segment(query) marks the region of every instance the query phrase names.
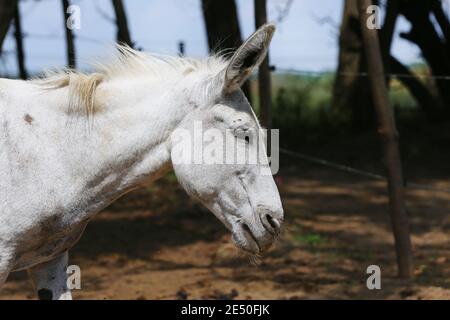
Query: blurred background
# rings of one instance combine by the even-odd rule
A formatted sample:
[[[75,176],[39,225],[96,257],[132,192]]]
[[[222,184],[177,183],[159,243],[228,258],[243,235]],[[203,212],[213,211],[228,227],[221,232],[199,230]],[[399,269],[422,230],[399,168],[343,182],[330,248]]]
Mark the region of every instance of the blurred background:
[[[129,194],[98,215],[72,253],[71,262],[82,268],[82,290],[74,292],[74,298],[171,299],[207,298],[211,299],[396,298],[429,299],[450,297],[450,2],[435,0],[379,0],[379,41],[390,105],[400,137],[399,144],[405,183],[405,206],[409,219],[414,258],[413,277],[408,280],[397,278],[395,250],[389,215],[382,148],[377,133],[377,121],[356,0],[72,0],[0,0],[0,76],[10,78],[31,78],[50,68],[67,66],[89,71],[89,60],[111,55],[111,43],[123,42],[139,50],[165,54],[203,57],[212,52],[236,48],[265,20],[276,22],[277,28],[265,65],[245,85],[244,90],[265,126],[280,129],[280,171],[275,177],[281,193],[286,213],[286,227],[276,248],[258,263],[251,263],[229,244],[229,234],[212,215],[185,195],[172,173],[149,188]],[[32,289],[23,273],[12,274],[0,295],[2,299],[32,297]],[[380,265],[383,274],[382,290],[368,290],[365,284],[367,266]],[[65,23],[79,13],[77,27],[67,28]]]

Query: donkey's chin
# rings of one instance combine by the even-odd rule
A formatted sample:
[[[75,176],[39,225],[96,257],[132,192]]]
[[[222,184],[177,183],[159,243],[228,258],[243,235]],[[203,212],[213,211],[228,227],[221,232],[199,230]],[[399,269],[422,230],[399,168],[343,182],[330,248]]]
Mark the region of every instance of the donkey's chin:
[[[264,241],[264,244],[261,244],[255,237],[249,228],[245,225],[239,225],[233,227],[232,236],[234,244],[240,249],[245,252],[251,255],[261,256],[270,248],[273,241]]]
[[[241,232],[233,232],[232,234],[233,242],[237,248],[238,248],[246,253],[253,255],[260,255],[261,251],[257,242],[257,241]]]

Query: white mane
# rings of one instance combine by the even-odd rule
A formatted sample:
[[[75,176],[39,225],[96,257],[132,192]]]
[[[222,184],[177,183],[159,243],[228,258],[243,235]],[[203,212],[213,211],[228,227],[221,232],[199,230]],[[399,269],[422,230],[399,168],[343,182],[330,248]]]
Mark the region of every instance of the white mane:
[[[140,76],[153,77],[157,79],[166,78],[172,76],[182,76],[194,71],[203,72],[209,74],[216,74],[225,68],[227,63],[225,59],[218,55],[214,55],[203,59],[198,59],[176,56],[172,56],[144,53],[133,49],[127,46],[118,45],[116,57],[111,62],[106,64],[99,62],[95,63],[97,71],[103,74],[108,78],[119,76],[125,77],[128,76]]]
[[[116,55],[107,63],[101,62],[93,62],[94,72],[90,73],[86,73],[71,69],[58,69],[47,72],[41,77],[31,81],[48,90],[63,88],[68,88],[69,92],[69,109],[72,113],[83,109],[87,116],[90,117],[99,111],[95,98],[96,89],[103,82],[119,77],[126,78],[146,77],[146,79],[163,80],[181,78],[193,72],[197,72],[206,78],[213,77],[223,70],[227,64],[226,59],[218,55],[213,55],[203,59],[197,59],[191,58],[144,53],[123,45],[116,45]]]

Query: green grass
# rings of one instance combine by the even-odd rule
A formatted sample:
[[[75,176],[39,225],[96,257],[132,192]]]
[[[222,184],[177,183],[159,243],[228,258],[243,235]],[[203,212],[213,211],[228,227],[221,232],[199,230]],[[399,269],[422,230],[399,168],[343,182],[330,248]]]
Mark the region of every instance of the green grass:
[[[332,109],[332,97],[335,78],[334,73],[325,73],[321,75],[302,75],[282,73],[273,73],[272,78],[272,127],[280,130],[280,140],[289,143],[310,142],[314,143],[335,135],[348,132],[350,121],[349,116]],[[398,80],[393,79],[390,84],[389,94],[391,103],[399,116],[408,116],[418,110],[415,100],[404,86]],[[257,81],[254,77],[251,81],[252,92],[257,93]],[[253,105],[258,110],[258,99],[257,94],[253,94]],[[414,72],[421,73],[426,72],[421,66],[415,66]]]
[[[325,243],[327,241],[320,234],[312,233],[309,233],[305,234],[298,234],[294,235],[294,238],[298,243],[306,245],[313,247],[315,247]]]

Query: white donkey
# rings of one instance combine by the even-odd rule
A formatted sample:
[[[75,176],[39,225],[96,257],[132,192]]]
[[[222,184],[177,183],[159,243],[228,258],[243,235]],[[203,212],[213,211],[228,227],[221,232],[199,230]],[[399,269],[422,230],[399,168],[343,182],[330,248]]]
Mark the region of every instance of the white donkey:
[[[198,199],[218,217],[232,233],[234,242],[238,247],[253,254],[263,253],[276,240],[283,218],[283,210],[278,191],[272,176],[260,174],[262,164],[191,164],[177,161],[178,153],[174,151],[173,132],[178,129],[192,130],[195,122],[201,121],[204,129],[215,128],[228,137],[235,132],[253,129],[260,135],[258,122],[240,87],[266,55],[275,27],[268,23],[254,33],[235,53],[229,60],[218,57],[210,57],[204,60],[146,55],[125,47],[119,47],[117,61],[98,66],[97,73],[88,74],[72,71],[58,71],[41,79],[29,81],[0,80],[0,288],[12,271],[28,270],[40,299],[72,299],[66,283],[67,277],[68,250],[78,241],[90,219],[98,212],[124,194],[142,185],[147,185],[173,168],[178,179],[189,195]],[[236,148],[236,153],[247,151],[257,147],[253,140],[245,140],[245,149]]]

